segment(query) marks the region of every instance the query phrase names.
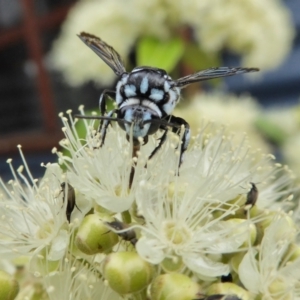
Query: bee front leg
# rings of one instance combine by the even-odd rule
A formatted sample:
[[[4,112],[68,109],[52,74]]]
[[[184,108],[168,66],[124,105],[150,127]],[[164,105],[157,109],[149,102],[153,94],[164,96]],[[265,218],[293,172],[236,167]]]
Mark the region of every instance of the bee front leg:
[[[105,120],[101,120],[100,125],[98,131],[100,132],[101,138],[100,147],[102,147],[104,145],[107,129],[109,125],[112,120],[104,119]],[[116,108],[108,113],[106,117],[111,118],[116,111]]]
[[[165,130],[164,131],[164,132],[162,136],[161,136],[159,140],[160,140],[159,143],[151,153],[149,157],[148,158],[149,161],[157,152],[162,146],[166,140],[168,129],[165,127],[159,129]]]
[[[171,115],[169,119],[169,122],[173,124],[169,126],[173,127],[172,128],[172,132],[176,133],[176,134],[180,135],[180,129],[177,128],[180,128],[183,124],[184,128],[184,132],[181,143],[180,150],[180,154],[179,163],[178,167],[180,167],[183,161],[183,155],[185,151],[186,151],[189,144],[190,138],[190,127],[188,123],[183,119],[182,118]]]
[[[107,98],[105,96],[110,94],[108,93],[113,93],[115,94],[116,92],[112,90],[104,89],[101,95],[100,94],[99,103],[99,107],[101,115],[102,116],[104,116],[106,112],[107,106],[106,107],[106,102]]]

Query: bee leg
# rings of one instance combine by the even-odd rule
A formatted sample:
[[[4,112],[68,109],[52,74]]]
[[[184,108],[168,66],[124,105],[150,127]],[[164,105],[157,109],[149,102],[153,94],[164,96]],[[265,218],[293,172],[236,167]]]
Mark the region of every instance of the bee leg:
[[[176,133],[176,134],[180,135],[180,130],[178,130],[178,127],[184,125],[184,132],[181,143],[180,150],[180,154],[179,163],[178,167],[180,167],[183,161],[183,155],[185,151],[186,151],[189,144],[190,138],[190,127],[188,123],[183,119],[179,117],[174,117],[176,116],[171,115],[169,121],[169,122],[174,124],[178,126],[172,126],[172,132]]]
[[[101,136],[101,140],[100,147],[102,147],[104,145],[106,134],[107,129],[111,121],[112,120],[101,120],[100,125],[98,131],[100,132]],[[116,111],[116,109],[112,110],[107,114],[107,117],[111,118],[112,116]]]
[[[104,89],[101,95],[100,94],[99,103],[99,107],[101,115],[102,116],[104,116],[106,112],[106,100],[105,96],[109,94],[109,93],[113,93],[115,94],[116,92],[112,90]]]
[[[164,132],[162,136],[161,136],[159,140],[160,140],[159,143],[151,153],[149,157],[148,158],[149,161],[157,152],[162,146],[163,144],[166,140],[168,129],[165,127],[164,127],[160,129],[164,130]]]

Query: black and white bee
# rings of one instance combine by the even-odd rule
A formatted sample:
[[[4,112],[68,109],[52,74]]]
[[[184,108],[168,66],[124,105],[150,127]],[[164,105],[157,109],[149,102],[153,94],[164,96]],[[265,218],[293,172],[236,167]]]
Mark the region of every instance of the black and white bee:
[[[139,138],[143,138],[143,144],[148,143],[148,136],[155,133],[159,130],[164,131],[158,144],[148,158],[151,159],[166,140],[168,128],[172,128],[172,131],[179,134],[181,126],[185,127],[180,148],[179,167],[183,159],[183,155],[187,148],[190,140],[190,131],[189,124],[183,119],[171,114],[180,99],[180,93],[181,89],[193,83],[211,79],[245,73],[258,71],[260,69],[255,68],[227,67],[211,68],[174,80],[162,69],[144,66],[134,68],[131,72],[127,72],[120,56],[111,46],[107,44],[98,37],[88,33],[83,32],[78,35],[80,39],[98,55],[114,72],[119,78],[116,88],[115,95],[116,108],[106,113],[106,101],[105,96],[109,91],[104,91],[100,97],[99,104],[101,116],[97,117],[89,117],[92,119],[100,119],[101,147],[104,143],[107,129],[111,121],[117,121],[120,127],[125,130],[128,141],[132,132],[133,145],[140,146]],[[83,118],[81,115],[76,117]]]

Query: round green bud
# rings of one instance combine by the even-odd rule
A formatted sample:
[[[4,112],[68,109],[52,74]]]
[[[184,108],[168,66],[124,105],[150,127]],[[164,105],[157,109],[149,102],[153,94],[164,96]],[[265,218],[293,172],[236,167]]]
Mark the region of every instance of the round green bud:
[[[173,256],[175,257],[170,258],[166,258],[162,261],[161,266],[165,272],[169,273],[170,272],[180,272],[181,269],[185,266],[183,262],[181,257]]]
[[[151,300],[164,300],[168,299],[177,300],[186,300],[197,299],[199,294],[202,294],[200,285],[193,281],[192,279],[185,275],[176,273],[166,274],[160,275],[156,277],[151,286],[150,292],[151,294]]]
[[[111,249],[112,247],[118,243],[118,235],[109,229],[104,220],[101,220],[97,214],[92,214],[84,217],[84,218],[80,225],[76,236],[75,243],[79,250],[86,254],[90,255],[98,253],[102,253],[107,251]]]
[[[244,300],[248,300],[252,299],[250,293],[244,289],[233,283],[229,282],[224,282],[226,283],[215,283],[208,287],[205,294],[208,296],[214,295],[216,294],[231,295],[235,295],[239,298]]]
[[[290,261],[294,261],[300,257],[300,246],[294,243],[290,244],[286,253],[285,254],[284,260]]]
[[[122,295],[124,294],[135,293],[140,291],[147,287],[153,278],[154,272],[152,265],[142,259],[137,253],[133,252],[118,252],[109,254],[105,259],[103,265],[104,276],[108,283],[111,288],[118,293]]]
[[[17,295],[19,291],[19,287],[18,283],[12,276],[5,272],[1,270],[0,271],[0,300],[14,300]]]

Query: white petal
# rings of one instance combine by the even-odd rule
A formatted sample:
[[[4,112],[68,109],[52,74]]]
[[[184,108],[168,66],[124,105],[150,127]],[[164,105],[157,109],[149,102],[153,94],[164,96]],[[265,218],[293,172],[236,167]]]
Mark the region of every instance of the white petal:
[[[298,259],[292,262],[288,262],[287,265],[280,270],[280,274],[283,275],[284,278],[289,278],[292,280],[300,280],[300,258],[298,258]]]
[[[158,248],[159,243],[157,240],[153,239],[148,239],[144,237],[143,237],[138,240],[138,241],[136,245],[136,249],[139,255],[147,261],[153,264],[156,264],[161,263],[165,256],[164,253],[162,249]]]
[[[73,210],[72,212],[71,219],[71,223],[74,219],[78,219],[80,222],[84,217],[91,209],[93,205],[93,201],[90,200],[92,199],[87,199],[85,196],[78,192],[77,194],[76,192],[76,205]]]
[[[114,212],[119,213],[120,213],[129,209],[134,201],[134,197],[132,195],[128,196],[117,196],[105,195],[99,197],[95,199],[96,203],[105,208]]]
[[[187,267],[191,270],[201,275],[203,275],[207,277],[215,277],[219,276],[226,275],[230,272],[230,269],[228,265],[218,262],[213,261],[206,257],[202,256],[197,256],[192,257],[191,255],[188,255],[182,258]]]
[[[273,221],[269,227],[265,231],[264,237],[262,241],[261,248],[261,253],[262,259],[264,263],[265,268],[274,269],[278,268],[283,255],[286,251],[289,244],[294,240],[296,231],[294,230],[290,220],[287,216],[285,216]]]
[[[51,243],[51,247],[48,256],[47,254],[47,259],[50,260],[56,261],[62,258],[65,253],[67,247],[69,243],[69,236],[67,231],[65,230],[60,230],[60,231],[57,236],[53,239]]]
[[[244,286],[251,292],[255,294],[257,294],[259,291],[261,284],[261,280],[260,275],[258,269],[258,264],[254,257],[256,253],[252,250],[247,252],[239,266],[238,272],[239,276],[240,279]]]

